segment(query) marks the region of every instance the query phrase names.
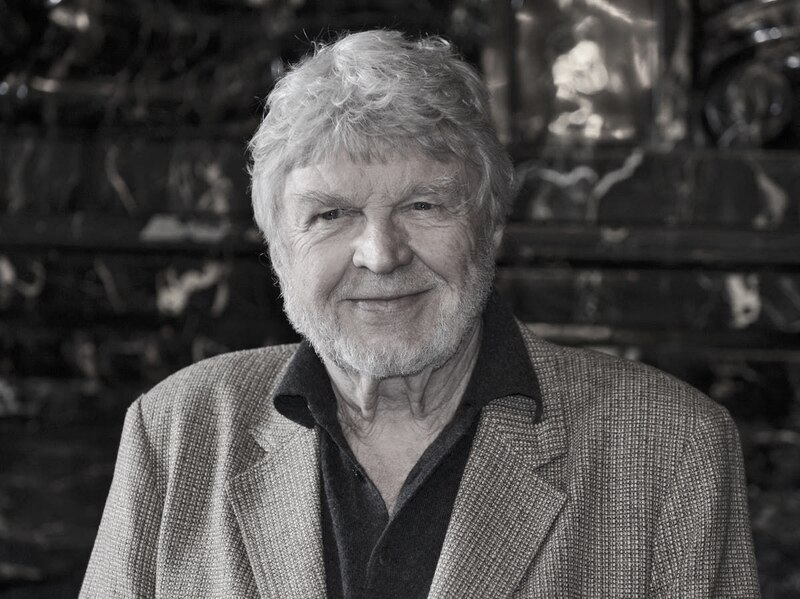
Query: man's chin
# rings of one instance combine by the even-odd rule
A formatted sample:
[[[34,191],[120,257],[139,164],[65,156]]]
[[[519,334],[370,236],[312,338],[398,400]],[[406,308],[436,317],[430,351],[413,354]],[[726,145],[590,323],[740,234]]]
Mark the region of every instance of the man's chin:
[[[319,353],[345,371],[378,379],[411,376],[428,369],[435,369],[443,365],[456,352],[457,347],[420,347],[419,343],[404,345],[398,344],[396,339],[388,343],[382,344],[373,339],[368,344],[354,340],[345,343],[340,339],[325,351],[317,348]]]

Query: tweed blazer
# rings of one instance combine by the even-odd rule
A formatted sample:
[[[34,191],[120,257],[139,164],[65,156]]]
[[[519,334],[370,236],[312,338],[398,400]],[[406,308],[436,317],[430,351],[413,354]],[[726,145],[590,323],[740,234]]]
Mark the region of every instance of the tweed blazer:
[[[521,328],[540,386],[541,402],[520,396],[502,397],[487,404],[482,413],[429,593],[430,598],[751,597],[759,597],[739,442],[728,412],[692,388],[652,368],[588,351],[559,347],[534,337]],[[272,392],[296,349],[293,345],[226,354],[198,363],[170,377],[133,403],[127,415],[114,478],[80,597],[88,598],[132,597],[321,598],[325,596],[317,433],[282,417],[272,405]]]

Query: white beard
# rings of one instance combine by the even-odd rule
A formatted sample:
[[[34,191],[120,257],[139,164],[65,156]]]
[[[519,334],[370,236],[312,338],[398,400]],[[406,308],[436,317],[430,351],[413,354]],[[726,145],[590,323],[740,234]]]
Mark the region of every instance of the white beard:
[[[484,243],[482,247],[476,249],[476,260],[469,263],[463,286],[456,294],[444,294],[448,300],[439,305],[434,324],[426,337],[409,340],[395,338],[391,346],[372,343],[368,340],[356,339],[344,328],[333,310],[328,309],[333,302],[317,299],[305,301],[292,276],[284,276],[275,268],[280,281],[286,314],[294,328],[307,339],[322,358],[329,360],[345,371],[362,374],[379,379],[413,375],[427,368],[438,368],[454,355],[462,342],[477,324],[491,291],[495,269],[493,252],[490,243]],[[386,275],[364,274],[357,280],[337,291],[337,295],[345,297],[355,288],[377,290],[420,289],[420,283],[440,287],[445,285],[444,281],[429,270],[414,272],[414,267],[409,266]]]

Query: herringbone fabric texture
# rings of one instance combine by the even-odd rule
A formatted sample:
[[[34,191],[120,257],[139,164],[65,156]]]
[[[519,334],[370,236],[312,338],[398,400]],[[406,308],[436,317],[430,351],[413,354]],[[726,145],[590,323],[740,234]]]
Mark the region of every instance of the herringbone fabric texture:
[[[591,352],[558,347],[531,336],[522,330],[540,385],[542,404],[515,395],[497,400],[485,407],[461,485],[430,593],[430,597],[758,597],[758,593],[737,431],[726,411],[691,388],[654,369]],[[278,415],[271,403],[272,392],[294,350],[292,345],[222,355],[176,373],[130,406],[114,479],[81,597],[325,597],[316,434]]]

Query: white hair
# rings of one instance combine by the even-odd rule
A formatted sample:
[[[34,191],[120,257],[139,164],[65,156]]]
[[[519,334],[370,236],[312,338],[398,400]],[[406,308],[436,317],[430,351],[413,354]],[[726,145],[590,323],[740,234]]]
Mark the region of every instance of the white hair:
[[[344,156],[355,162],[388,161],[393,155],[418,152],[440,160],[460,159],[465,165],[474,167],[480,175],[478,187],[474,192],[475,207],[485,211],[482,235],[488,238],[497,227],[503,224],[511,206],[514,172],[509,157],[499,141],[491,122],[486,88],[475,70],[459,58],[450,43],[437,36],[411,41],[397,31],[374,30],[344,36],[332,45],[316,47],[316,52],[295,66],[276,85],[267,98],[267,112],[250,143],[253,208],[256,222],[269,246],[274,264],[276,259],[277,220],[286,177],[292,169]]]

